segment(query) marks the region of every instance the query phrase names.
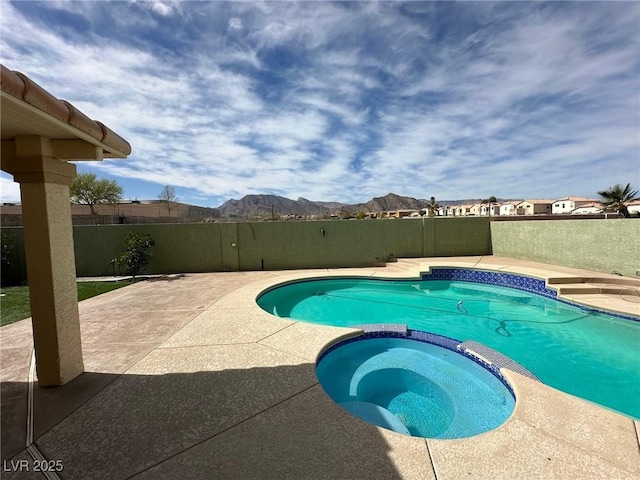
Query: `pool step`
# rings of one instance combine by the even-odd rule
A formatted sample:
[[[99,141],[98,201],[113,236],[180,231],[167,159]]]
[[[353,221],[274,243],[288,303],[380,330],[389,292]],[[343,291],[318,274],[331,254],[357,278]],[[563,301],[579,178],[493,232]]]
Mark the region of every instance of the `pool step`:
[[[640,296],[640,288],[636,287],[609,287],[587,286],[576,284],[577,285],[564,286],[557,289],[559,295],[586,294],[600,294],[623,295]]]
[[[423,261],[419,259],[405,258],[397,258],[394,260],[395,266],[394,264],[392,268],[401,270],[406,271],[413,276],[420,276],[422,272],[427,269],[422,265]]]
[[[547,280],[549,284],[583,283],[596,283],[617,284],[640,287],[640,279],[636,279],[628,277],[551,277]]]
[[[640,296],[640,279],[625,277],[553,277],[548,278],[547,283],[550,288],[557,290],[558,295],[593,294]],[[419,276],[423,272],[427,271],[428,267],[424,264],[424,260],[416,258],[399,258],[393,267],[395,269],[400,269],[407,272],[411,275]]]
[[[624,277],[554,277],[548,279],[547,283],[552,288],[556,289],[559,295],[584,294],[602,294],[623,295],[640,296],[640,280]]]
[[[412,435],[407,428],[397,416],[385,408],[369,402],[361,401],[349,401],[338,403],[338,405],[352,414],[368,422],[376,425],[385,428],[407,435]]]

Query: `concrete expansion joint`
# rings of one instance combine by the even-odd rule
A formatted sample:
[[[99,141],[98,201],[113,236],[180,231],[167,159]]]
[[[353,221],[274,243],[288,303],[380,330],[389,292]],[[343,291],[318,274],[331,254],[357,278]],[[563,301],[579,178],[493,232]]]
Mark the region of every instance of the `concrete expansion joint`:
[[[161,349],[166,351],[171,350],[178,350],[195,349],[205,347],[231,347],[249,345],[255,345],[257,342],[234,342],[232,343],[203,343],[188,345],[159,345],[156,349]]]
[[[160,461],[148,466],[144,469],[136,472],[125,479],[126,480],[132,479],[143,473],[152,469],[157,466],[183,454],[233,429],[242,425],[283,404],[295,398],[319,385],[320,383],[316,382],[311,385],[295,393],[280,401],[275,403],[240,421],[225,428],[211,436],[201,440],[186,448],[164,458]]]
[[[430,448],[428,438],[423,438],[425,445],[430,464],[434,475],[435,480],[438,480],[438,474],[435,463],[434,463]]]
[[[311,363],[316,363],[313,361],[306,357],[297,354],[287,350],[284,350],[268,345],[260,343],[265,339],[263,339],[255,343],[261,347],[269,349],[269,350],[281,353],[285,353],[285,354],[305,361]]]
[[[34,441],[34,394],[35,374],[36,366],[35,349],[32,349],[32,353],[28,379],[27,415],[26,436],[26,450],[33,461],[41,464],[47,459],[38,448]],[[49,480],[60,480],[60,478],[55,472],[44,469],[40,472]]]
[[[263,341],[291,327],[292,327],[298,323],[299,322],[294,322],[290,324],[289,324],[278,330],[256,341],[255,343],[259,344]]]

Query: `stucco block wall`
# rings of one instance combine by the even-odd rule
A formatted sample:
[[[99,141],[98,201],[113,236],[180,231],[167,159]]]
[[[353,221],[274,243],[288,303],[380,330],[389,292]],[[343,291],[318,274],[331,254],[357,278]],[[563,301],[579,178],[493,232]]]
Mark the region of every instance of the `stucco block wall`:
[[[75,226],[74,231],[77,276],[112,275],[111,259],[121,252],[127,232],[150,233],[156,242],[153,259],[146,273],[165,273],[275,269],[322,268],[369,266],[392,255],[396,257],[413,257],[459,255],[482,255],[491,253],[489,220],[485,218],[419,218],[349,221],[277,222],[142,225]]]
[[[635,271],[640,268],[640,219],[597,219],[595,220],[569,220],[503,221],[491,223],[491,234],[493,249],[495,255],[592,270],[598,272],[611,273],[615,270],[626,276],[635,276]]]
[[[105,276],[114,274],[111,262],[123,249],[128,232],[150,233],[155,241],[151,263],[144,274],[274,269],[324,268],[370,266],[389,257],[418,257],[460,255],[485,255],[491,253],[490,229],[487,218],[418,218],[416,219],[343,220],[304,222],[273,222],[235,223],[114,225],[78,226],[73,227],[77,276]],[[25,273],[24,258],[19,258],[17,271]],[[22,245],[22,228],[13,229]]]
[[[144,273],[206,272],[222,270],[221,239],[221,229],[219,224],[202,224],[136,225],[74,226],[74,244],[76,259],[77,276],[97,276],[114,274],[110,263],[124,248],[124,242],[129,232],[141,234],[150,233],[156,244],[152,249],[153,255],[150,266]]]
[[[488,218],[484,217],[470,218],[437,218],[425,219],[433,221],[433,253],[427,251],[425,256],[456,256],[487,255],[492,253],[491,231],[489,226],[490,222]]]
[[[640,219],[503,221],[489,222],[487,218],[421,218],[350,221],[284,222],[135,225],[81,226],[73,227],[77,276],[112,275],[110,260],[121,252],[127,232],[150,233],[156,241],[153,258],[147,273],[177,273],[240,270],[346,267],[371,265],[391,254],[398,257],[486,255],[492,254],[609,273],[616,270],[627,276],[635,276],[635,270],[640,268]],[[21,228],[6,228],[17,237],[17,253],[12,275],[26,279]]]
[[[386,259],[391,254],[397,257],[417,257],[423,255],[423,224],[421,220],[365,220],[359,221],[278,222],[238,224],[239,242],[239,265],[241,270],[312,268],[326,268],[350,266],[369,266],[382,259]]]

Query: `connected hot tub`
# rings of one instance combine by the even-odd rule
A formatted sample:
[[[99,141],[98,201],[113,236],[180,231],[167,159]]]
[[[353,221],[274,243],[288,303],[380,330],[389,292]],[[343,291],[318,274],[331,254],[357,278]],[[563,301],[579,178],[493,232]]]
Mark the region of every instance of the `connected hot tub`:
[[[332,345],[320,355],[317,365],[317,376],[326,393],[341,407],[368,422],[403,434],[429,438],[452,439],[472,436],[497,428],[509,418],[515,406],[515,397],[509,385],[496,368],[491,367],[465,353],[426,341],[418,335],[412,336],[413,330],[405,336],[381,332],[370,333]]]

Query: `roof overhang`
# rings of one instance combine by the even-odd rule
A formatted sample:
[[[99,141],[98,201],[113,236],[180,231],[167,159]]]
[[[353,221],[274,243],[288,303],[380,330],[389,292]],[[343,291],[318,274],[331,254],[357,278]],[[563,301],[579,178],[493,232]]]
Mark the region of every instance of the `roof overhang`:
[[[128,142],[101,123],[90,119],[68,102],[57,99],[24,75],[1,66],[1,101],[0,105],[1,119],[0,126],[2,142],[2,158],[12,158],[15,154],[15,138],[21,136],[41,136],[50,139],[53,157],[63,160],[101,160],[105,158],[126,158],[131,152],[131,147]]]

